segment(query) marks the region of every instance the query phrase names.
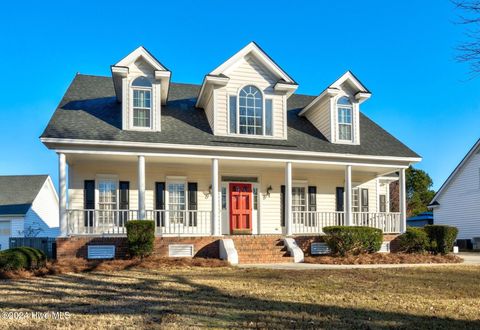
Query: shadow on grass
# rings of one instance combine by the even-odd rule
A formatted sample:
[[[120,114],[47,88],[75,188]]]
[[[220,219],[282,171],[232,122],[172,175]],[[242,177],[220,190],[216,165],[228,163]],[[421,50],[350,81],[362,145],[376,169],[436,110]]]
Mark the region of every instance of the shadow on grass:
[[[314,303],[280,301],[262,298],[261,294],[251,295],[224,291],[212,285],[200,284],[195,281],[195,275],[184,275],[182,271],[176,272],[150,271],[133,272],[76,274],[56,275],[37,280],[0,281],[1,308],[8,310],[19,310],[24,308],[39,311],[68,311],[74,314],[87,314],[93,317],[112,314],[119,316],[142,315],[146,324],[158,324],[173,316],[178,317],[183,326],[252,327],[285,328],[380,328],[390,327],[413,328],[480,328],[480,322],[409,314],[408,311],[396,312],[341,306],[330,306]],[[215,279],[219,281],[232,281],[232,276],[251,276],[255,281],[255,275],[240,271],[216,272],[199,275],[204,279]],[[8,298],[1,292],[5,290],[14,290],[16,296],[24,299]]]

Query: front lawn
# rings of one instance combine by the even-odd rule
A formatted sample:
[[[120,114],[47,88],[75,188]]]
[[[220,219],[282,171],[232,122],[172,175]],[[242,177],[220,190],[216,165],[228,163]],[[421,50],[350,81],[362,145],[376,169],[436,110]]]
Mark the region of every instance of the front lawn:
[[[187,267],[181,268],[165,268],[156,270],[136,269],[119,271],[53,275],[40,278],[0,281],[0,329],[28,326],[38,328],[71,327],[76,329],[114,327],[129,328],[133,327],[182,328],[216,327],[307,328],[377,328],[394,327],[417,328],[480,328],[480,266],[449,266],[432,268],[328,270],[293,271],[252,269]],[[20,319],[8,319],[8,312],[70,312],[71,318],[64,320],[34,318],[24,313]]]

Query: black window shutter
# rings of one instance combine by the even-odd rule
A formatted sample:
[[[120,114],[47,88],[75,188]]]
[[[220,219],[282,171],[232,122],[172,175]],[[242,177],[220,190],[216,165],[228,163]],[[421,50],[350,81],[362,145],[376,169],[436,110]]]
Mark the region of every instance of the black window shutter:
[[[129,208],[129,189],[130,183],[127,181],[120,181],[119,184],[119,209],[126,210],[130,209]]]
[[[165,182],[156,182],[155,185],[155,209],[161,212],[156,212],[156,218],[157,226],[163,226],[165,225],[164,218],[165,213],[163,212],[165,209]]]
[[[129,185],[130,185],[128,181],[120,181],[119,184],[119,210],[128,210],[129,208]],[[129,212],[127,211],[119,211],[118,221],[118,225],[124,227],[129,218]]]
[[[198,186],[196,182],[188,182],[188,210],[191,211],[195,211],[198,209],[197,186]],[[189,212],[189,225],[192,226],[197,226],[197,212]]]
[[[308,210],[311,211],[317,211],[316,198],[317,191],[317,187],[315,186],[308,186]],[[308,225],[311,226],[315,226],[316,224],[316,214],[314,213],[309,213],[308,216]]]
[[[280,193],[281,201],[281,226],[285,226],[285,185],[281,185],[281,195]]]
[[[316,201],[317,187],[315,186],[309,186],[308,189],[308,210],[311,211],[316,211],[317,209]]]
[[[344,211],[344,187],[336,187],[336,210],[337,212],[341,212]]]
[[[94,218],[95,210],[94,212],[95,206],[95,181],[93,180],[85,180],[84,183],[84,207],[85,211],[84,220],[84,225],[87,227],[93,227]]]
[[[361,203],[362,207],[361,211],[364,212],[368,212],[369,210],[369,198],[368,189],[362,189],[361,192]]]

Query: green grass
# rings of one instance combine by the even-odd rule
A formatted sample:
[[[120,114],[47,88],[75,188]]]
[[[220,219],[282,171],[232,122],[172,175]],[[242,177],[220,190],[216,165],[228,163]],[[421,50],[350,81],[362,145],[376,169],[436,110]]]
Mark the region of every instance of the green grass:
[[[58,275],[29,279],[0,281],[0,311],[70,312],[72,316],[69,320],[37,319],[9,320],[0,318],[0,328],[23,327],[48,328],[54,327],[91,328],[121,327],[176,328],[230,327],[245,328],[381,328],[390,327],[413,328],[480,328],[480,266],[448,266],[423,268],[389,269],[324,270],[294,271],[226,268],[203,268],[197,267],[169,268],[154,270],[133,270]]]

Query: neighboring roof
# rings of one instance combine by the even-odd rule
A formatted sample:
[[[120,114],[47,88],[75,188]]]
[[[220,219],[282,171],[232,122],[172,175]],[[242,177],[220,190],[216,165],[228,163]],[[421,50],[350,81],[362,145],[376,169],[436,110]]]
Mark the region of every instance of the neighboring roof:
[[[419,214],[415,216],[413,216],[408,218],[407,221],[419,221],[432,220],[433,218],[433,212],[424,212]]]
[[[479,138],[476,142],[468,152],[457,166],[442,185],[435,195],[432,200],[428,206],[430,207],[434,207],[440,205],[437,200],[442,193],[464,165],[480,148],[480,140]]]
[[[312,96],[293,94],[288,100],[288,140],[256,139],[241,137],[217,136],[213,134],[204,111],[194,106],[201,85],[172,83],[167,105],[162,107],[162,132],[146,132],[122,130],[122,115],[121,104],[116,101],[112,80],[110,77],[79,75],[75,77],[41,137],[50,138],[119,141],[198,145],[272,149],[292,151],[306,151],[378,156],[419,157],[416,153],[403,144],[363,114],[360,119],[361,145],[332,144],[307,119],[298,115],[304,106],[310,103],[316,97]]]
[[[17,175],[15,176],[0,176],[0,216],[9,215],[25,215],[30,208],[34,200],[40,191],[45,182],[48,178],[48,175]]]

